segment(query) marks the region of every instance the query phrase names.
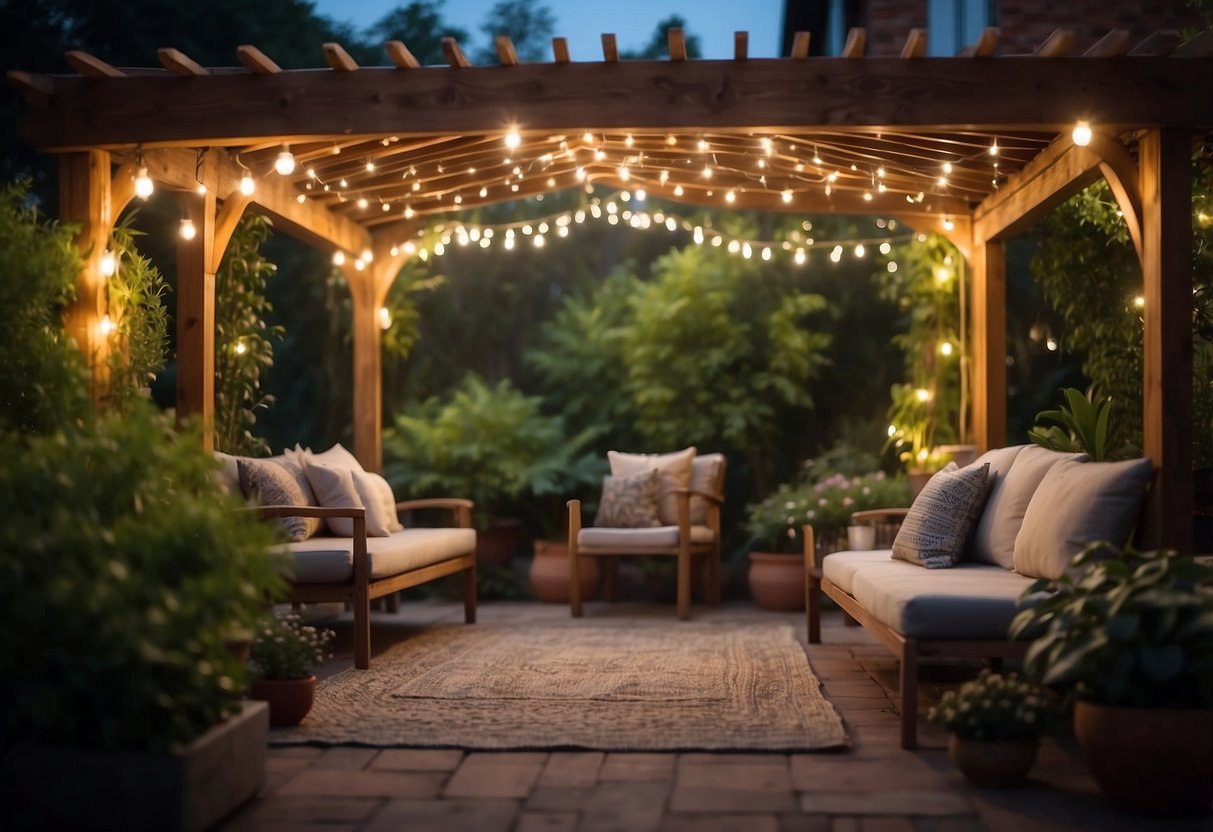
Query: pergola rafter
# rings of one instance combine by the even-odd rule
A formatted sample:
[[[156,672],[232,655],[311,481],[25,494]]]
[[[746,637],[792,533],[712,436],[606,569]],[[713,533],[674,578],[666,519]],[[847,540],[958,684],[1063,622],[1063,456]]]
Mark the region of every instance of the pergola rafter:
[[[1102,174],[1109,181],[1142,262],[1146,297],[1145,449],[1161,470],[1154,492],[1156,516],[1164,505],[1181,514],[1191,508],[1191,418],[1191,256],[1185,233],[1191,189],[1186,167],[1193,137],[1213,125],[1213,37],[1205,35],[1181,46],[1175,33],[1159,32],[1134,46],[1126,33],[1114,30],[1077,58],[1072,34],[1059,29],[1028,56],[997,56],[999,33],[991,28],[957,58],[925,58],[926,32],[910,31],[900,58],[864,58],[865,32],[851,31],[841,58],[808,57],[808,33],[796,34],[789,58],[752,59],[745,33],[737,32],[733,60],[689,60],[682,31],[670,30],[668,60],[621,61],[614,35],[603,35],[603,61],[570,62],[565,39],[553,38],[553,63],[522,63],[508,37],[494,40],[500,65],[475,67],[452,38],[443,42],[445,66],[422,66],[403,42],[385,44],[390,67],[361,67],[337,44],[323,44],[324,68],[285,71],[253,45],[236,50],[241,67],[203,67],[176,49],[159,50],[160,68],[116,68],[80,51],[67,56],[77,75],[43,76],[11,71],[8,78],[30,104],[19,131],[33,146],[63,155],[65,218],[83,221],[82,245],[102,243],[133,190],[129,180],[137,164],[182,196],[202,233],[182,245],[179,357],[184,369],[178,410],[210,416],[207,357],[213,347],[213,273],[233,226],[247,206],[270,212],[287,231],[344,253],[355,313],[355,451],[372,468],[379,463],[380,402],[377,309],[405,258],[396,243],[415,235],[422,218],[572,188],[644,188],[651,196],[696,205],[812,213],[876,213],[949,236],[972,264],[974,438],[985,448],[1005,438],[1005,239]],[[68,326],[94,360],[98,387],[105,384],[94,323],[103,303],[90,260]],[[1183,547],[1191,528],[1155,524],[1158,541]],[[1074,146],[1069,133],[1078,120],[1094,128],[1089,146]],[[287,174],[273,173],[275,160],[289,148],[297,167]],[[239,190],[245,172],[257,182],[253,195]]]

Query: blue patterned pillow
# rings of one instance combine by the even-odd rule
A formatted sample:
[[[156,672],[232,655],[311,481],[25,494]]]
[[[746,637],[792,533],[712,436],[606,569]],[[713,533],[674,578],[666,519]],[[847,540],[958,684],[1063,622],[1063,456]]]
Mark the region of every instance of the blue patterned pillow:
[[[648,528],[662,526],[658,513],[658,503],[660,491],[660,471],[654,468],[632,476],[608,476],[604,478],[602,495],[594,525],[598,527]]]
[[[952,464],[934,475],[915,499],[897,534],[893,546],[893,557],[929,568],[948,568],[960,560],[969,534],[981,511],[989,492],[989,463],[958,469]]]

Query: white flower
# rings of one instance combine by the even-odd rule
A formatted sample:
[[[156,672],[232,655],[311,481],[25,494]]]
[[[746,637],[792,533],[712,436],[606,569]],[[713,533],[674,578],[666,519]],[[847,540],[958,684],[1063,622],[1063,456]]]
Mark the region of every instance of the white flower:
[[[787,528],[787,537],[790,539],[795,539],[796,535],[796,532],[794,528]]]
[[[796,505],[794,501],[790,500],[785,503],[785,509],[790,510],[794,509]]]

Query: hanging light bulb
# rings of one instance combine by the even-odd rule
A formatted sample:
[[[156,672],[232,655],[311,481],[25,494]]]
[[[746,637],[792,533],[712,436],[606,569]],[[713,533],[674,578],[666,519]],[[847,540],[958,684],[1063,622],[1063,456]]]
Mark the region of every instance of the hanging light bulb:
[[[180,237],[184,240],[188,241],[192,240],[196,237],[197,231],[191,217],[188,215],[181,219],[179,231]]]
[[[293,173],[296,167],[296,161],[288,146],[284,144],[282,149],[277,155],[274,165],[275,170],[279,175],[288,176]]]
[[[237,340],[233,346],[233,351],[238,355],[244,355],[247,351],[247,346],[243,340]]]
[[[511,129],[506,134],[504,138],[504,143],[507,148],[511,150],[518,148],[521,143],[521,137],[516,129]]]
[[[243,195],[250,196],[255,192],[255,183],[247,169],[242,176],[240,183],[240,190]]]
[[[1080,146],[1088,146],[1093,136],[1092,130],[1088,122],[1079,120],[1073,129],[1072,134],[1072,139],[1075,145]]]
[[[392,318],[390,310],[385,306],[379,308],[378,313],[378,319],[381,330],[388,330],[392,324]]]
[[[98,266],[99,272],[102,277],[108,278],[114,275],[117,269],[117,258],[113,251],[107,249],[102,253]]]
[[[116,327],[108,314],[104,315],[99,324],[100,332],[103,337],[108,337],[113,332]]]
[[[154,184],[148,173],[146,166],[139,166],[135,180],[135,193],[140,199],[147,200],[151,196],[154,190]]]
[[[339,250],[334,253],[332,259],[333,264],[337,266],[341,266],[345,264],[346,260],[345,253]]]
[[[793,191],[790,189],[785,189],[781,194],[782,201],[786,204],[792,202],[793,198]]]
[[[806,261],[806,254],[804,248],[798,248],[795,253],[794,258],[794,262],[798,265],[803,265]]]

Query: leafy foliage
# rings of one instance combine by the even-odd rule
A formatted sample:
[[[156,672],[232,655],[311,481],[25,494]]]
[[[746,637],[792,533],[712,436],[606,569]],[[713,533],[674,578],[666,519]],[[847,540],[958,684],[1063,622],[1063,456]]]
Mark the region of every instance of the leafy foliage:
[[[442,10],[446,0],[414,0],[406,4],[394,7],[371,26],[366,33],[369,39],[381,43],[390,40],[399,40],[405,43],[413,54],[422,65],[431,65],[443,63],[445,58],[441,48],[441,37],[452,37],[461,42],[466,42],[468,35],[467,31],[442,20]]]
[[[482,528],[490,515],[514,507],[520,500],[567,494],[601,475],[601,461],[583,451],[584,437],[567,436],[562,418],[541,413],[541,399],[523,394],[506,379],[492,387],[476,374],[467,374],[462,385],[445,398],[433,397],[407,409],[384,435],[385,469],[396,493],[411,496],[456,496],[472,499]]]
[[[1060,423],[1060,427],[1056,425],[1035,427],[1029,433],[1029,439],[1036,444],[1053,450],[1071,453],[1084,451],[1096,462],[1133,455],[1135,449],[1118,447],[1116,440],[1116,431],[1110,422],[1113,404],[1107,399],[1095,403],[1093,388],[1088,388],[1086,395],[1074,388],[1066,388],[1063,392],[1066,403],[1053,410],[1048,410],[1037,414],[1037,420],[1046,419]]]
[[[510,38],[521,62],[534,62],[543,60],[555,26],[555,19],[550,9],[536,0],[499,0],[489,11],[485,21],[480,27],[490,44],[478,54],[481,62],[492,63],[499,59],[493,40],[495,36],[502,35]]]
[[[1104,543],[1094,543],[1073,560],[1078,573],[1055,580],[1038,580],[1026,591],[1023,599],[1031,605],[1016,616],[1010,631],[1013,637],[1044,630],[1029,647],[1024,668],[1045,684],[1071,684],[1077,697],[1106,705],[1151,708],[1213,708],[1213,593],[1213,566],[1170,551],[1137,552],[1128,547],[1123,553]]]
[[[947,690],[928,714],[929,721],[942,726],[961,738],[988,741],[1036,739],[1046,732],[1055,714],[1048,692],[1037,685],[1022,679],[1015,673],[1005,676],[983,669],[977,679],[966,682],[957,690]]]
[[[71,227],[47,221],[28,203],[28,182],[0,186],[0,429],[0,433],[10,435],[45,433],[61,423],[69,423],[87,413],[89,406],[83,363],[75,346],[64,336],[58,320],[60,308],[74,297],[74,283],[82,265]]]
[[[262,376],[273,364],[273,338],[283,336],[282,326],[267,327],[265,317],[273,309],[265,295],[268,278],[276,272],[276,266],[261,255],[260,246],[270,236],[270,221],[262,215],[247,214],[238,224],[216,274],[215,351],[215,420],[216,448],[234,455],[264,456],[270,452],[269,442],[252,434],[258,410],[270,407],[274,397],[262,392]]]
[[[116,328],[110,336],[112,348],[109,358],[111,402],[120,409],[128,406],[131,399],[144,393],[153,379],[165,367],[168,347],[168,313],[163,299],[167,286],[162,275],[149,260],[138,252],[134,241],[142,234],[131,226],[133,213],[115,227],[111,236],[111,248],[118,264],[115,273],[107,280],[109,317]]]
[[[271,614],[260,622],[255,632],[250,651],[250,659],[258,676],[265,679],[299,679],[311,675],[311,668],[327,659],[330,654],[328,649],[334,635],[332,631],[319,629],[305,624],[298,615],[292,613],[281,616]]]
[[[702,57],[701,40],[698,35],[692,34],[688,31],[686,19],[681,15],[673,14],[658,23],[648,43],[638,51],[627,50],[621,51],[621,57],[628,59],[660,59],[668,56],[668,33],[671,28],[680,28],[684,31],[687,57],[692,59]]]

